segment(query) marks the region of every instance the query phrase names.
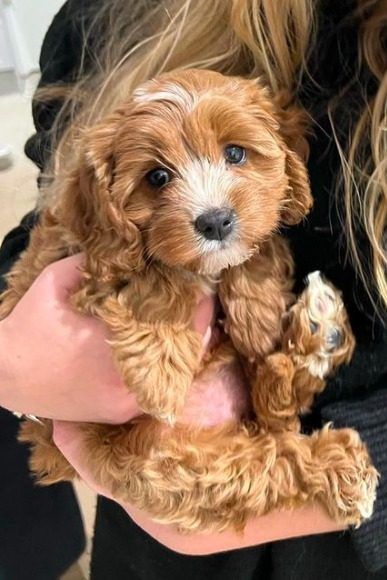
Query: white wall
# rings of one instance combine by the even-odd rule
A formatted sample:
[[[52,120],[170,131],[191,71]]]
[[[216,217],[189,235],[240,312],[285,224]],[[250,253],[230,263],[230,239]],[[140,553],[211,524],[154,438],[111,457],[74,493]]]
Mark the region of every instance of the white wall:
[[[37,67],[41,45],[45,34],[54,16],[64,3],[64,0],[7,0],[13,8],[24,39],[25,39],[27,50],[33,64]]]
[[[14,67],[14,63],[8,35],[3,18],[2,19],[1,8],[0,6],[0,72],[12,70]]]
[[[64,2],[64,0],[0,0],[1,14],[6,27],[17,75],[21,77],[26,77],[32,72],[38,70],[38,63],[40,50],[43,39],[51,21]]]

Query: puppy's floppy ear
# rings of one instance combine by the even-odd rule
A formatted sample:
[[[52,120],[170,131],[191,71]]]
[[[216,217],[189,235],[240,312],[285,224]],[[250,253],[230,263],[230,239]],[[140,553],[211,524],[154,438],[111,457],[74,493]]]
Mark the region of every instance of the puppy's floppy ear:
[[[123,195],[114,189],[114,177],[115,165],[114,146],[117,135],[124,120],[124,112],[118,111],[107,118],[104,122],[85,132],[80,143],[80,153],[75,167],[69,179],[63,199],[62,212],[66,226],[74,233],[93,265],[96,275],[107,279],[131,268],[138,268],[142,263],[142,239],[138,228],[128,219],[123,210]],[[127,198],[129,186],[124,193]]]
[[[274,103],[276,110],[276,117],[279,121],[280,125],[280,131],[284,141],[286,149],[286,172],[288,177],[289,183],[288,199],[282,212],[282,222],[287,225],[293,225],[299,223],[309,212],[313,203],[306,166],[309,150],[308,143],[305,136],[308,130],[309,120],[305,112],[293,104],[290,104],[290,98],[288,92],[281,92],[275,96]]]
[[[297,154],[289,148],[287,148],[286,155],[286,171],[288,178],[288,194],[281,215],[281,221],[287,225],[294,225],[300,222],[309,212],[312,206],[313,202],[310,190],[310,186],[306,167]]]

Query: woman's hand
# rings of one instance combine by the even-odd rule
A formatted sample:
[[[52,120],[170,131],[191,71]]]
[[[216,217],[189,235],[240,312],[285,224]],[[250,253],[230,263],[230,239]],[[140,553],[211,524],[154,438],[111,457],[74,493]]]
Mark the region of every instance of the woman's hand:
[[[52,264],[44,270],[7,318],[0,322],[0,405],[10,410],[42,417],[81,422],[124,423],[141,413],[134,396],[129,392],[122,382],[115,368],[110,347],[106,342],[110,335],[101,321],[76,312],[68,300],[75,291],[81,280],[80,266],[83,256],[79,254]],[[197,331],[203,334],[204,347],[211,337],[210,326],[213,314],[212,300],[206,299],[199,304],[194,326]]]
[[[219,533],[202,533],[186,535],[178,533],[176,527],[155,523],[149,516],[132,505],[119,502],[121,506],[136,523],[159,542],[171,549],[181,553],[193,555],[203,555],[251,546],[293,537],[336,531],[343,529],[332,521],[320,505],[315,504],[291,511],[274,512],[259,518],[252,518],[248,523],[243,534],[230,531]],[[235,363],[214,374],[209,371],[201,374],[191,387],[184,410],[179,418],[180,422],[207,427],[214,424],[240,417],[245,412],[248,401],[246,385],[240,368]],[[84,464],[83,434],[76,423],[54,421],[54,441],[62,453],[73,466],[81,478],[97,493],[113,499],[107,490],[100,487],[94,480]],[[196,313],[196,328],[205,334],[207,343],[211,334],[205,331],[210,315],[208,304],[202,303]]]
[[[274,512],[259,518],[253,518],[249,520],[243,534],[231,530],[221,533],[179,534],[175,526],[155,523],[148,515],[129,504],[118,502],[133,520],[144,530],[162,544],[173,550],[184,554],[195,555],[203,555],[247,547],[289,538],[337,531],[344,529],[331,519],[320,505],[314,504],[290,511]],[[109,492],[98,485],[94,480],[82,461],[84,454],[84,444],[82,432],[76,423],[54,421],[54,441],[63,454],[75,469],[82,480],[95,492],[108,498],[113,499]],[[204,383],[198,386],[199,392],[206,388]],[[212,384],[208,376],[206,384]],[[230,379],[228,384],[234,384],[234,380]]]
[[[109,497],[108,492],[98,487],[82,464],[82,434],[75,422],[85,421],[119,423],[126,422],[140,413],[134,397],[127,391],[115,369],[110,350],[106,340],[110,336],[100,321],[75,312],[69,302],[69,297],[76,289],[82,277],[78,269],[83,257],[79,255],[52,264],[38,278],[8,317],[0,323],[0,404],[9,409],[43,417],[61,419],[54,422],[54,441],[88,485],[98,493]],[[249,522],[243,535],[227,532],[219,534],[180,535],[173,527],[154,523],[148,516],[130,505],[121,505],[144,530],[171,549],[188,554],[205,554],[254,545],[288,537],[331,531],[339,529],[319,506],[306,507],[292,512],[274,513]],[[217,376],[205,375],[192,386],[181,421],[189,423],[208,425],[229,419],[243,413],[246,403],[242,375],[236,366]],[[211,340],[211,323],[213,315],[212,300],[206,299],[198,304],[194,326],[203,336],[204,348]]]
[[[137,415],[139,410],[133,395],[128,392],[115,369],[109,345],[105,342],[109,335],[103,324],[97,320],[77,313],[69,302],[69,297],[76,289],[81,279],[79,268],[83,255],[77,255],[52,264],[44,270],[7,318],[0,323],[0,405],[8,409],[47,418],[55,418],[64,420],[121,423]]]

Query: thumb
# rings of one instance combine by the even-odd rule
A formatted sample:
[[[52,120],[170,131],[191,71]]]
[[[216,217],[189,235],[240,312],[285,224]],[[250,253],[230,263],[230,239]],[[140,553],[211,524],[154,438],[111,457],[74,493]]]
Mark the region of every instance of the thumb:
[[[62,259],[54,263],[47,267],[47,273],[51,275],[53,286],[55,287],[55,291],[57,298],[68,300],[68,295],[74,292],[82,279],[82,273],[81,269],[84,262],[84,254],[80,253],[75,255]]]

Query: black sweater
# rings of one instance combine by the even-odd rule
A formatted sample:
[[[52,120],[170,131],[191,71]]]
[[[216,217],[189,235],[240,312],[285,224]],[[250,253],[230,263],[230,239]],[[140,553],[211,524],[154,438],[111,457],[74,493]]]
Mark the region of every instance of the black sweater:
[[[357,57],[357,37],[358,21],[347,18],[352,3],[348,1],[325,0],[322,4],[316,47],[311,54],[309,68],[317,84],[306,78],[299,95],[300,101],[317,122],[310,143],[310,157],[308,166],[315,202],[313,210],[307,220],[298,227],[284,232],[290,239],[296,263],[296,284],[299,288],[306,274],[317,269],[322,270],[331,281],[342,290],[357,341],[357,347],[351,364],[340,371],[317,401],[314,412],[308,419],[308,427],[320,426],[322,422],[333,421],[336,427],[350,426],[356,428],[367,443],[374,462],[381,474],[375,513],[370,521],[351,533],[360,557],[367,568],[375,570],[387,565],[387,336],[385,325],[376,315],[369,299],[351,264],[345,260],[345,236],[339,218],[340,203],[336,204],[333,191],[340,168],[340,160],[332,138],[332,131],[326,114],[328,102],[354,76]],[[57,82],[71,82],[77,70],[81,53],[82,33],[88,19],[101,0],[69,0],[54,20],[44,42],[41,55],[42,86]],[[26,153],[40,168],[44,167],[50,151],[49,130],[61,103],[53,102],[49,105],[34,104],[33,109],[36,133],[26,144]],[[335,121],[339,136],[344,145],[348,127],[356,120],[361,94],[373,95],[375,88],[373,80],[366,71],[361,71],[357,82],[352,84],[341,106],[336,109]],[[30,222],[21,226],[5,240],[0,258],[0,267],[7,269],[20,250],[27,244]],[[364,255],[368,256],[370,251],[360,227],[358,233]]]

